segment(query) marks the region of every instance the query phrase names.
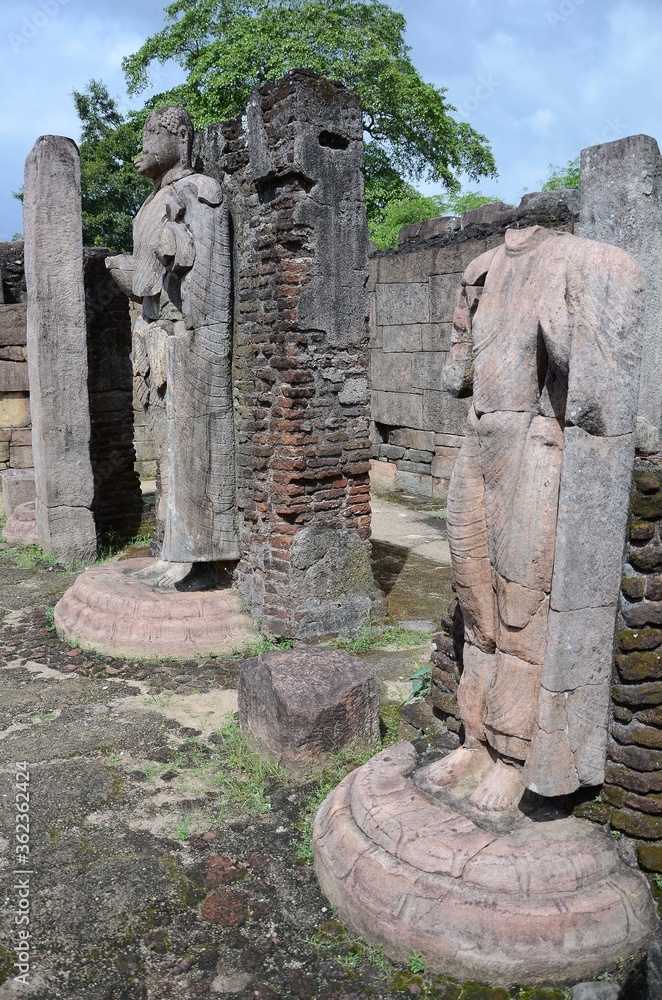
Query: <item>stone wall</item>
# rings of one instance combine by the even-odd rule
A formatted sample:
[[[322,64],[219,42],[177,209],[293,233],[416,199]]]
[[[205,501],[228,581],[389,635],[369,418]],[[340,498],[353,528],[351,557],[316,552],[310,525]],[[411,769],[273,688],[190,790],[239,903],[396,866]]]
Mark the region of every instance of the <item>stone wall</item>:
[[[27,469],[33,466],[27,354],[27,312],[24,273],[23,243],[0,243],[0,471],[10,468]]]
[[[387,490],[396,488],[442,501],[446,498],[449,481],[462,440],[470,399],[456,399],[441,390],[443,368],[450,345],[453,313],[463,271],[479,255],[502,242],[506,227],[538,224],[573,232],[579,209],[579,193],[573,190],[526,195],[516,210],[498,203],[467,212],[461,219],[438,219],[404,228],[398,250],[375,255],[370,262],[369,290],[371,326],[372,440],[372,478],[377,489]]]
[[[370,509],[367,304],[365,294],[368,242],[364,208],[362,121],[358,99],[347,90],[306,71],[294,71],[277,83],[266,85],[253,92],[245,117],[207,129],[197,140],[197,167],[223,181],[229,199],[234,231],[234,379],[238,482],[242,557],[237,576],[239,586],[268,634],[306,637],[333,634],[357,627],[368,618],[379,600],[369,562]]]
[[[635,839],[640,864],[648,870],[662,872],[662,492],[662,466],[640,458],[636,460],[631,503],[629,533],[622,584],[621,605],[617,626],[612,693],[612,717],[606,782],[601,794],[604,805],[598,818],[610,821],[613,828]]]

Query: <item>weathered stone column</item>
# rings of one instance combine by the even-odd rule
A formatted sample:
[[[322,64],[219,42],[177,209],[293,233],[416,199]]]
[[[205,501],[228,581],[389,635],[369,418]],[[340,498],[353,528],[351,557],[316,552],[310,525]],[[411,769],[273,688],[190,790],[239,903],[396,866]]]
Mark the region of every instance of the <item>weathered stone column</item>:
[[[645,308],[643,338],[643,363],[638,409],[639,419],[637,447],[650,454],[660,448],[659,432],[662,427],[662,159],[656,140],[646,135],[635,135],[620,140],[591,147],[582,151],[580,220],[575,230],[576,235],[618,246],[631,254],[645,271]]]
[[[74,141],[58,136],[43,136],[37,142],[26,162],[24,193],[25,266],[28,295],[28,352],[36,487],[37,533],[41,546],[57,558],[69,561],[93,559],[96,551],[96,532],[92,511],[94,483],[90,453],[90,418],[87,388],[88,367],[83,262],[80,158]]]
[[[368,539],[370,535],[368,345],[366,282],[368,243],[363,184],[362,116],[358,99],[346,89],[306,71],[294,71],[278,82],[253,91],[245,118],[209,128],[199,139],[197,168],[222,180],[229,197],[235,237],[235,332],[234,375],[237,445],[238,504],[243,521],[238,582],[256,617],[271,635],[309,637],[341,632],[366,622],[380,598],[371,573]]]
[[[131,337],[127,302],[102,264],[107,250],[83,250],[80,167],[79,153],[74,141],[63,137],[41,136],[26,161],[24,196],[25,268],[28,302],[27,335],[30,398],[36,493],[37,536],[40,546],[64,562],[87,561],[95,558],[98,536],[136,534],[141,514],[140,482],[133,468]]]

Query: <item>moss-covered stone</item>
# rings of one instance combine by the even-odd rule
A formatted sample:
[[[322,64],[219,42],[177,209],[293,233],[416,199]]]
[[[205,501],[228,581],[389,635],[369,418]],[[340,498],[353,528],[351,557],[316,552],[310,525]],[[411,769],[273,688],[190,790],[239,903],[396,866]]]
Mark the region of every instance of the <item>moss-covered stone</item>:
[[[635,684],[613,684],[612,689],[612,699],[618,704],[628,706],[635,710],[642,707],[662,705],[662,681],[654,681]]]
[[[598,801],[582,802],[573,809],[574,815],[580,818],[589,820],[594,823],[603,824],[609,822],[611,815],[612,809],[610,805],[604,802]]]
[[[650,573],[662,570],[662,545],[655,539],[642,547],[630,546],[629,560],[634,569],[644,573]]]
[[[645,593],[648,600],[655,601],[662,601],[662,575],[658,574],[654,574],[645,579]]]
[[[662,492],[644,494],[637,492],[633,494],[631,502],[631,514],[634,521],[639,521],[644,520],[653,521],[662,518]]]
[[[619,808],[624,805],[627,793],[624,789],[618,786],[606,785],[602,788],[601,797],[604,802]]]
[[[657,873],[662,872],[662,841],[657,843],[651,843],[639,844],[637,847],[637,856],[639,864],[644,870]]]
[[[662,838],[662,816],[654,816],[642,814],[628,809],[617,809],[612,812],[611,821],[612,827],[631,836],[647,840],[658,840]]]
[[[628,655],[616,655],[615,660],[616,668],[622,681],[627,682],[652,681],[662,679],[662,652],[653,651],[662,636],[662,630],[656,629],[644,629],[639,631],[625,630],[619,633],[619,645],[624,649],[639,650]]]
[[[624,595],[631,601],[637,601],[642,600],[645,592],[646,580],[644,577],[623,577],[621,584],[621,588]]]
[[[0,946],[0,985],[4,984],[11,976],[14,970],[14,956],[4,948]]]
[[[627,708],[618,705],[614,705],[613,710],[613,718],[620,723],[627,724],[632,720],[633,714],[631,710]]]
[[[400,992],[409,993],[410,996],[414,994],[408,989],[412,984],[421,988],[421,992],[424,987],[424,979],[419,975],[414,974],[406,970],[401,970],[394,975],[389,988],[394,992]]]
[[[643,725],[634,720],[628,726],[618,723],[614,723],[611,728],[611,732],[615,739],[623,745],[643,747],[647,749],[662,751],[662,730],[654,727]]]
[[[647,521],[633,521],[630,526],[629,536],[631,541],[636,542],[646,542],[650,540],[654,537],[654,523]]]
[[[503,989],[495,988],[474,983],[466,983],[461,994],[461,1000],[509,1000],[509,992]]]
[[[633,478],[633,482],[636,492],[643,494],[653,494],[658,492],[662,487],[662,476],[655,470],[650,468],[636,469]]]

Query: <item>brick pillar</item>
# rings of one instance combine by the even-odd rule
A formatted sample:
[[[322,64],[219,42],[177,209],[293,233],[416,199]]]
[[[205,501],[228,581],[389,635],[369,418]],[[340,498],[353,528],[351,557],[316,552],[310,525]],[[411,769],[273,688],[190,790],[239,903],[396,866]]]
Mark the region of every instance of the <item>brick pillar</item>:
[[[234,365],[239,509],[242,523],[242,559],[237,572],[238,585],[267,634],[302,638],[341,633],[365,623],[382,603],[370,569],[369,413],[367,304],[365,291],[368,243],[363,184],[362,118],[358,99],[346,89],[306,71],[293,71],[278,83],[262,86],[252,94],[245,118],[209,128],[198,140],[198,168],[223,180],[230,199],[235,241],[235,341]]]

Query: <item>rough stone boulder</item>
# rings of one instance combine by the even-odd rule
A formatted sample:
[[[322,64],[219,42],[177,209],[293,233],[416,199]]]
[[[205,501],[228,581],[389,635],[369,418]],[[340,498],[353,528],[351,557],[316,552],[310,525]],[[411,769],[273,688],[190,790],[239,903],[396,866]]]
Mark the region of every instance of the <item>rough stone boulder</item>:
[[[352,744],[374,747],[379,741],[378,690],[373,671],[359,659],[341,651],[312,647],[293,651],[268,653],[248,660],[242,666],[239,685],[239,712],[241,728],[247,738],[264,754],[279,761],[294,773],[317,769],[326,763],[331,755]]]
[[[10,469],[2,472],[2,490],[5,512],[8,519],[12,515],[15,509],[22,504],[34,502],[36,497],[34,469]]]

